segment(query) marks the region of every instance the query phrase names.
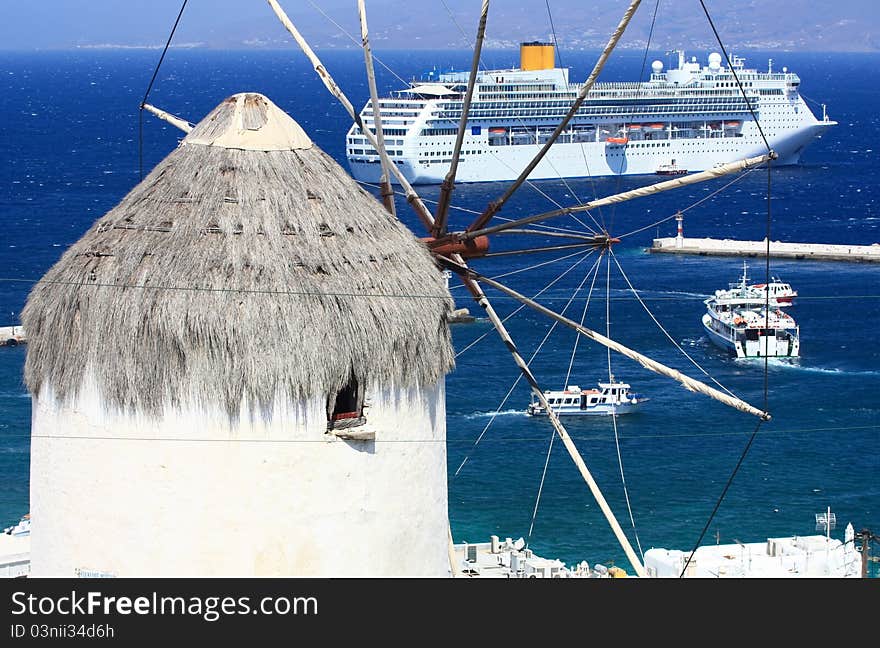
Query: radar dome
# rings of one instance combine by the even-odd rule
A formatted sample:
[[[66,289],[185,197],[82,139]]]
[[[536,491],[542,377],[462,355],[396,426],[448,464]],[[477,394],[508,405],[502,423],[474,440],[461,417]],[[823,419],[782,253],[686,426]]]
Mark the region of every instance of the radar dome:
[[[709,55],[708,60],[710,69],[715,70],[720,69],[722,57],[718,52],[714,52]]]
[[[663,67],[663,63],[659,60],[656,60],[652,62],[652,70],[654,74],[658,74],[662,72]]]

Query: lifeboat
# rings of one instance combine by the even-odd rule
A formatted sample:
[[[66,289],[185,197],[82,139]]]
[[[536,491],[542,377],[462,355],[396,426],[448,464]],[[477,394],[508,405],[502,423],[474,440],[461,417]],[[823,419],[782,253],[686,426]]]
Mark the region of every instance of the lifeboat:
[[[651,123],[653,124],[648,124],[647,127],[648,128],[652,130],[661,130],[664,128],[664,124],[660,123]]]
[[[504,134],[508,131],[507,130],[506,128],[498,127],[491,127],[493,128],[489,128],[489,133],[496,134]]]
[[[725,121],[723,126],[730,128],[734,128],[740,126],[741,121]]]
[[[632,124],[627,127],[631,130],[641,130],[642,126],[641,124]]]
[[[606,140],[607,143],[614,144],[624,144],[628,143],[628,137],[624,136],[618,137],[608,137]]]

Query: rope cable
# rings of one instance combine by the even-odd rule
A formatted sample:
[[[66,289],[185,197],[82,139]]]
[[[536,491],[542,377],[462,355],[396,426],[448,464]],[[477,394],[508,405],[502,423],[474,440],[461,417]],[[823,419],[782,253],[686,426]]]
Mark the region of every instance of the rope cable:
[[[675,433],[665,432],[658,434],[633,434],[621,435],[621,439],[664,440],[671,438],[699,438],[737,436],[742,436],[742,432],[733,431],[724,432]],[[859,430],[880,430],[878,425],[828,427],[772,430],[766,430],[764,434],[780,435],[833,432],[846,433]],[[4,434],[1,438],[8,439],[51,438],[113,440],[120,440],[120,437],[50,435],[33,435],[29,433],[20,433]],[[445,439],[428,438],[424,439],[383,439],[380,443],[454,443],[461,444],[470,442],[470,439]],[[328,443],[323,439],[262,439],[238,439],[243,442],[292,443]],[[516,443],[525,442],[530,443],[545,442],[547,438],[543,437],[494,437],[494,441],[506,443]],[[601,434],[591,435],[570,435],[574,441],[597,442],[609,442],[607,435]],[[173,441],[216,441],[213,438],[161,437]],[[126,440],[154,440],[154,437],[125,437]],[[224,444],[234,441],[236,439],[223,439]],[[21,395],[27,396],[27,392]]]
[[[550,433],[550,439],[541,477],[533,511],[532,514],[529,529],[526,540],[525,548],[528,549],[531,539],[537,514],[548,469],[550,459],[556,435],[555,430]]]
[[[597,260],[591,272],[595,271],[593,275],[593,279],[584,306],[579,324],[583,326],[589,306],[592,294],[598,274],[598,265],[601,260],[601,255]],[[569,382],[575,357],[580,340],[582,336],[576,335],[565,379],[563,383],[563,389]]]
[[[660,4],[660,0],[656,0],[648,36],[646,42],[640,72],[638,77],[639,81],[639,92],[635,97],[638,98],[642,96],[642,90],[641,81],[644,76],[647,58],[651,43],[656,20]],[[619,193],[622,182],[623,175],[622,170],[625,163],[625,153],[621,157],[621,170],[617,175],[616,187],[617,187],[616,193]],[[614,221],[616,215],[617,205],[613,204],[611,210],[610,226],[613,227]],[[627,139],[624,145],[624,150],[628,149],[628,133],[623,134]],[[630,115],[630,122],[632,118],[636,113],[635,105]]]
[[[735,477],[743,463],[760,429],[763,419],[759,420],[741,454],[706,523],[683,567],[679,578],[683,578],[693,557],[709,528]],[[766,231],[765,272],[767,284],[770,279],[770,240],[772,217],[771,207],[772,195],[772,166],[769,159],[767,165],[767,208]],[[703,0],[699,0],[703,9],[740,89],[744,97],[758,129],[769,152],[770,148],[740,81],[733,68]],[[763,393],[765,412],[768,405],[769,397],[769,356],[765,346],[764,362]],[[769,289],[765,295],[765,328],[769,328]],[[765,344],[767,344],[769,336],[765,336]]]
[[[706,6],[704,0],[699,0],[712,31],[728,65],[728,69],[730,70],[745,101],[751,115],[768,152],[772,150],[762,128],[751,102],[748,97],[732,63],[730,58]]]
[[[331,17],[322,9],[315,4],[313,0],[307,0],[312,7],[314,9],[321,14],[343,34],[359,47],[362,47],[363,43],[362,39],[357,39],[353,36],[343,27]],[[373,60],[377,62],[393,76],[403,84],[407,86],[407,81],[398,75],[395,71],[374,55]]]
[[[751,167],[740,174],[718,189],[685,208],[680,210],[676,213],[650,224],[622,235],[616,235],[620,239],[640,232],[646,230],[673,219],[680,213],[682,214],[698,206],[718,194],[722,192],[735,183],[738,182],[757,169],[759,167]]]
[[[148,98],[170,45],[175,32],[181,19],[188,0],[184,0],[173,26],[159,60],[155,68],[152,76],[139,108],[139,127],[138,125],[139,139],[139,172],[140,180],[143,180],[143,114],[144,106],[147,102]]]

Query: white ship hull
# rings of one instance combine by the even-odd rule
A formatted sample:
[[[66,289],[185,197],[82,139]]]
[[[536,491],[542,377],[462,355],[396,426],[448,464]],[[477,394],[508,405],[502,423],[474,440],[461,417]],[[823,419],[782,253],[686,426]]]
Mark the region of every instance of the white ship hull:
[[[654,147],[643,146],[654,142],[633,142],[626,145],[611,145],[604,142],[570,143],[555,144],[528,177],[532,180],[625,175],[654,175],[659,167],[674,159],[678,167],[694,172],[709,169],[717,165],[763,154],[767,151],[755,127],[754,133],[743,137],[669,140],[659,154]],[[485,144],[479,153],[460,158],[455,182],[513,181],[541,149],[539,145],[492,147]],[[798,163],[803,149],[831,126],[834,122],[815,122],[769,140],[772,148],[779,156],[774,165],[790,165]],[[404,157],[395,163],[410,184],[441,184],[450,168],[450,163],[427,163]],[[350,171],[356,180],[368,183],[378,183],[381,177],[381,164],[349,158]],[[474,142],[469,144],[472,149],[477,148]]]
[[[557,416],[601,416],[620,415],[630,413],[637,410],[640,403],[620,403],[618,404],[601,404],[582,409],[576,406],[567,406],[553,407],[552,409]],[[527,410],[528,414],[534,416],[548,416],[546,410],[541,409]]]
[[[736,330],[730,327],[726,333],[716,331],[712,326],[712,317],[708,313],[703,315],[702,322],[710,340],[718,346],[732,352],[738,358],[787,357],[794,358],[799,356],[799,338],[777,338],[774,331],[771,335],[761,336],[754,340],[737,339]]]
[[[563,391],[545,390],[544,395],[550,408],[557,416],[581,416],[600,415],[605,416],[632,412],[642,403],[649,399],[637,394],[630,393],[630,384],[617,382],[598,382],[598,389],[581,390],[577,385],[570,385]],[[530,416],[548,416],[547,409],[539,402],[533,398],[526,411]]]

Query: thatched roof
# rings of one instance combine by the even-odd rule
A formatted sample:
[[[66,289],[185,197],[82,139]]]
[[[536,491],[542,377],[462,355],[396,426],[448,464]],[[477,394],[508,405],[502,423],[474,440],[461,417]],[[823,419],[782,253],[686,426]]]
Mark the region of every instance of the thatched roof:
[[[93,372],[104,400],[115,407],[156,415],[165,406],[187,401],[224,406],[234,417],[244,400],[254,410],[269,407],[276,397],[300,399],[338,391],[353,373],[364,384],[407,386],[434,383],[454,365],[447,320],[453,305],[442,276],[425,246],[307,137],[300,127],[262,94],[243,94],[227,98],[188,134],[179,147],[77,241],[33,289],[21,317],[29,336],[25,381],[34,395],[46,384],[65,402],[76,397],[87,372]]]

